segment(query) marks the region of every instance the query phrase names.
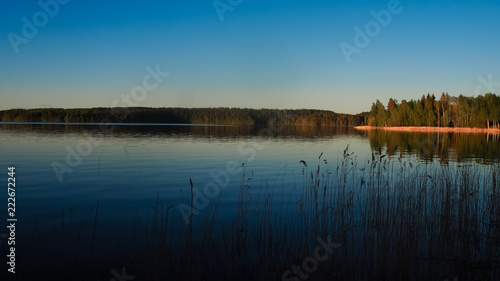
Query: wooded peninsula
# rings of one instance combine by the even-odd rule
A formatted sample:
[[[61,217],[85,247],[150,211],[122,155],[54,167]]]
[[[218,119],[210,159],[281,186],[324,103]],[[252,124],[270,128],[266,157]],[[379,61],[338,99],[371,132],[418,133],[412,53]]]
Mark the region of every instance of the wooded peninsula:
[[[500,97],[494,94],[489,93],[475,97],[466,97],[462,95],[455,97],[443,93],[438,101],[434,95],[426,94],[421,99],[408,101],[402,100],[400,104],[395,100],[391,98],[388,103],[387,108],[378,100],[372,106],[368,119],[367,125],[378,127],[435,127],[462,128],[495,128],[500,129]]]

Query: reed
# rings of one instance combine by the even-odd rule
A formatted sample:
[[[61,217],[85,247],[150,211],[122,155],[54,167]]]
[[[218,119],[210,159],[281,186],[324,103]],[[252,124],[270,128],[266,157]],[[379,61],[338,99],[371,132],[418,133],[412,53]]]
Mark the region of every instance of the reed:
[[[297,169],[281,169],[273,183],[256,180],[257,176],[243,169],[240,179],[238,200],[232,221],[223,220],[220,213],[222,192],[200,216],[192,217],[189,225],[183,225],[181,216],[169,211],[171,207],[158,198],[152,213],[148,214],[144,224],[139,217],[133,220],[127,233],[128,241],[141,240],[141,246],[127,252],[127,258],[120,259],[127,268],[134,268],[137,280],[282,280],[283,273],[293,265],[299,265],[312,254],[317,244],[316,239],[330,237],[339,245],[325,261],[320,262],[315,272],[307,273],[307,280],[454,280],[500,280],[500,225],[499,164],[484,166],[468,163],[447,164],[423,163],[415,158],[406,158],[389,153],[381,148],[367,160],[359,161],[355,153],[347,147],[337,162],[329,162],[322,153],[315,164],[301,160]],[[293,185],[285,185],[285,179],[292,179]]]

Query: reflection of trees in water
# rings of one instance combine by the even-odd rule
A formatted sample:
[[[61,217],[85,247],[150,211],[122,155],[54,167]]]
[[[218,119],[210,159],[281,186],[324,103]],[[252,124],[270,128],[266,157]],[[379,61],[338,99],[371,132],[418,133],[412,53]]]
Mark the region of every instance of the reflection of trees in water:
[[[451,161],[465,161],[475,158],[482,159],[486,162],[500,162],[500,135],[496,134],[434,133],[417,132],[413,133],[378,130],[358,131],[351,127],[327,126],[278,126],[274,127],[256,126],[173,126],[115,125],[105,128],[98,125],[83,125],[25,124],[1,124],[0,129],[0,134],[23,133],[38,137],[39,136],[69,135],[83,138],[88,136],[125,137],[134,138],[155,137],[207,139],[235,140],[243,138],[258,137],[269,139],[288,139],[292,141],[309,140],[307,141],[327,140],[337,136],[350,136],[354,135],[368,137],[372,151],[381,152],[383,147],[391,157],[393,154],[416,155],[426,162],[437,157],[442,164]]]
[[[139,138],[151,136],[160,137],[184,137],[206,139],[206,138],[227,139],[237,139],[257,136],[267,138],[289,138],[293,140],[300,140],[305,139],[312,140],[329,139],[336,136],[354,135],[363,136],[363,132],[357,130],[352,127],[330,126],[277,126],[273,127],[259,126],[171,126],[145,125],[115,125],[104,127],[97,125],[70,125],[66,124],[62,125],[52,124],[0,124],[0,133],[21,132],[33,135],[44,135],[48,136],[58,134],[71,134],[77,137],[80,135],[85,136],[91,135],[96,137],[104,135],[105,136],[118,137],[122,136]]]
[[[484,163],[495,162],[500,162],[500,136],[497,134],[479,134],[451,133],[397,132],[392,132],[381,130],[370,130],[365,132],[365,136],[369,137],[371,149],[376,152],[386,149],[389,156],[398,153],[405,155],[416,155],[425,161],[430,161],[437,157],[441,163],[446,163],[450,160],[460,162],[476,159],[482,159]]]

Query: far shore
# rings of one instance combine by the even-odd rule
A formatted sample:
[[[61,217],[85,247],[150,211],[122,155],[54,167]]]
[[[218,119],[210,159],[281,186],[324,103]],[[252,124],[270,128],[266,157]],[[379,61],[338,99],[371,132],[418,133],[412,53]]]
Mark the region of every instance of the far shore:
[[[489,129],[485,128],[473,128],[457,127],[459,128],[451,127],[420,127],[412,126],[390,127],[386,127],[364,126],[358,126],[354,129],[361,130],[374,130],[378,129],[388,131],[411,132],[444,132],[467,133],[489,133],[498,134],[500,133],[500,129],[492,128]]]

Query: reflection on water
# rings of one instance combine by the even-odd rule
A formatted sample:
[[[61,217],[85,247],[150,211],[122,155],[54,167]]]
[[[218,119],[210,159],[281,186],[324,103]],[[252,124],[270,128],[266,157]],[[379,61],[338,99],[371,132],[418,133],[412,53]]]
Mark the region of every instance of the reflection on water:
[[[85,133],[103,134],[114,136],[140,136],[145,137],[153,135],[166,135],[191,136],[199,138],[233,138],[253,136],[284,137],[291,137],[299,139],[304,139],[327,138],[344,135],[363,135],[363,133],[351,127],[339,127],[325,126],[321,127],[313,126],[283,126],[270,129],[270,128],[258,126],[223,126],[215,125],[211,126],[203,125],[187,125],[183,126],[178,124],[143,124],[112,126],[108,129],[97,124],[86,125],[72,124],[45,124],[41,123],[33,124],[6,124],[0,122],[0,128],[2,133],[34,133],[42,135],[52,135],[74,133]]]
[[[178,141],[184,138],[203,140],[235,141],[252,137],[259,137],[263,140],[267,140],[283,142],[318,141],[329,141],[335,138],[355,137],[367,140],[373,152],[380,153],[383,148],[389,155],[400,154],[404,156],[415,156],[424,162],[437,160],[441,163],[474,161],[486,164],[500,162],[500,135],[494,134],[476,133],[472,134],[464,133],[408,132],[401,132],[378,130],[359,131],[351,127],[285,126],[272,130],[268,128],[255,126],[219,126],[191,125],[187,126],[163,124],[112,126],[110,130],[103,133],[99,124],[90,125],[24,124],[0,124],[0,132],[4,135],[30,137],[43,137],[54,138],[58,136],[82,138],[90,136],[97,137],[129,138],[133,140],[153,138],[166,138]]]
[[[389,155],[400,153],[403,155],[415,155],[424,161],[430,161],[437,160],[441,163],[474,161],[485,164],[494,163],[498,163],[500,159],[500,139],[498,134],[482,134],[452,133],[427,133],[417,132],[413,133],[378,130],[368,130],[363,133],[369,140],[371,149],[376,152],[383,148],[386,149]]]

